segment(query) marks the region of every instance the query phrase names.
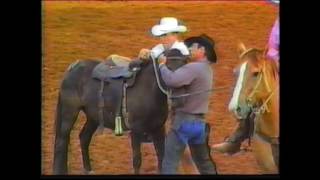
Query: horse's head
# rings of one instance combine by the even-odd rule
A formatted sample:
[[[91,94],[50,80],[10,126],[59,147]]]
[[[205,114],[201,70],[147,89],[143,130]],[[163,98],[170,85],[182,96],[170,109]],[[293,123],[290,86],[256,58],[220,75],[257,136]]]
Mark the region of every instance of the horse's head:
[[[175,70],[184,65],[187,64],[188,60],[189,60],[189,56],[186,56],[181,53],[180,50],[176,49],[169,49],[171,50],[166,51],[164,55],[166,58],[166,65],[169,69],[174,71]]]
[[[275,89],[276,84],[276,80],[278,75],[275,63],[262,57],[263,53],[260,49],[252,48],[247,49],[242,42],[239,46],[239,57],[241,61],[240,65],[234,69],[234,73],[235,73],[237,77],[237,81],[236,85],[234,89],[233,96],[230,102],[229,106],[229,110],[233,112],[238,119],[242,119],[246,118],[253,108],[259,107],[267,101],[270,96]]]
[[[174,71],[175,70],[184,65],[187,63],[190,57],[188,56],[183,55],[179,49],[168,49],[170,50],[166,50],[163,55],[166,57],[166,64],[169,69]],[[130,69],[132,69],[136,67],[139,68],[141,68],[148,65],[152,65],[152,60],[150,54],[150,50],[146,49],[141,49],[141,50],[139,53],[138,59],[130,64]]]

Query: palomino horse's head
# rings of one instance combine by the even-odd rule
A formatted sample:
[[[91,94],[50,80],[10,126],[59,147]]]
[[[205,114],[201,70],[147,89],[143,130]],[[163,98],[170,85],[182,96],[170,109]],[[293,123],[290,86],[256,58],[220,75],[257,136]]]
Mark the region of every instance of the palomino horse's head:
[[[251,111],[255,108],[263,106],[267,108],[272,97],[273,100],[274,96],[278,82],[277,83],[278,75],[276,65],[273,61],[267,60],[263,57],[263,53],[261,50],[253,48],[246,49],[246,48],[242,42],[239,46],[239,57],[241,61],[239,67],[235,68],[234,72],[237,76],[237,82],[233,94],[232,98],[229,105],[229,109],[238,119],[242,119],[246,118]]]
[[[229,106],[229,110],[233,112],[237,119],[246,119],[251,113],[255,113],[255,118],[254,137],[258,138],[258,141],[254,141],[254,153],[258,163],[265,173],[273,173],[277,172],[278,160],[278,152],[279,122],[279,107],[278,70],[275,62],[264,58],[262,51],[254,48],[246,49],[244,45],[240,44],[239,46],[241,63],[234,71],[237,75],[237,82]]]

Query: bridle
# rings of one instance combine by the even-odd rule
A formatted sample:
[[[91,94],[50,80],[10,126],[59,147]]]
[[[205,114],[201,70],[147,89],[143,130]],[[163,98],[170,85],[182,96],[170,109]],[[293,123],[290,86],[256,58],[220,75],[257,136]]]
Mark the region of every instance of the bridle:
[[[269,84],[266,78],[266,73],[265,69],[266,67],[266,63],[264,60],[262,71],[259,72],[259,78],[252,91],[248,96],[246,99],[247,106],[249,107],[251,111],[250,115],[254,124],[254,126],[252,130],[251,128],[251,132],[255,132],[256,130],[256,122],[260,119],[263,114],[267,112],[269,114],[270,110],[267,104],[268,104],[275,93],[278,89],[279,88],[278,84],[274,89],[271,89]],[[254,95],[258,92],[258,88],[261,84],[263,82],[269,94],[264,102],[259,106],[255,106],[257,105],[253,103],[252,99]],[[269,143],[274,144],[279,144],[279,140],[278,137],[269,137],[263,134],[259,133],[258,132],[257,137]],[[250,138],[249,141],[250,143]]]
[[[269,104],[268,103],[274,95],[274,94],[277,90],[279,88],[278,84],[272,91],[269,84],[266,78],[266,74],[265,70],[266,66],[266,62],[264,60],[262,71],[259,72],[258,78],[259,78],[252,91],[248,96],[246,99],[247,106],[255,110],[253,111],[256,115],[260,115],[266,112],[270,112],[270,111],[267,104]],[[258,88],[261,84],[263,82],[269,94],[266,100],[263,102],[261,106],[257,107],[254,106],[256,105],[252,103],[252,99],[254,95],[258,92]]]

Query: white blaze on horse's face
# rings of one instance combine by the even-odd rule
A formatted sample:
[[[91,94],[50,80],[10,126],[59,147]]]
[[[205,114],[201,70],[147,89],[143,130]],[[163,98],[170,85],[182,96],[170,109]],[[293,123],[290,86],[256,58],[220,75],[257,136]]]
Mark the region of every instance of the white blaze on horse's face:
[[[230,112],[236,112],[238,106],[240,94],[242,87],[243,82],[245,73],[247,66],[247,61],[241,65],[239,74],[235,88],[233,92],[233,95],[229,104],[228,108]],[[238,113],[234,113],[236,114]]]

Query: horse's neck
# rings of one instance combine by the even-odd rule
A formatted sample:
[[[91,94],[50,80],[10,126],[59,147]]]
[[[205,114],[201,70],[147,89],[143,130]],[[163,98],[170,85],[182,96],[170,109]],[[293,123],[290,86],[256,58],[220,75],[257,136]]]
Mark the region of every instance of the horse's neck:
[[[163,94],[158,86],[157,81],[152,63],[151,61],[149,64],[142,68],[137,78],[137,82],[136,83],[140,85],[139,88],[141,91],[145,91],[144,90],[148,92],[153,91],[153,93],[157,95],[161,93],[162,94]],[[164,87],[164,84],[161,78],[161,75],[159,71],[159,77],[163,87]]]
[[[266,63],[267,67],[266,65],[266,71],[269,77],[269,79],[273,80],[278,83],[279,79],[278,71],[277,66],[275,62],[270,60],[266,60],[267,64]]]
[[[261,119],[260,128],[263,133],[272,137],[277,137],[279,134],[279,104],[275,101],[277,101],[276,99],[278,98],[276,94],[275,93],[275,97],[271,99],[269,103],[267,103],[269,111],[265,111],[264,114],[261,115]]]
[[[266,73],[267,78],[272,90],[271,92],[274,91],[274,92],[270,100],[266,105],[267,105],[268,111],[261,115],[261,118],[260,129],[263,134],[273,137],[278,137],[279,135],[279,87],[278,75],[273,73],[275,73],[273,68],[274,68],[272,64],[270,64],[269,68]]]

